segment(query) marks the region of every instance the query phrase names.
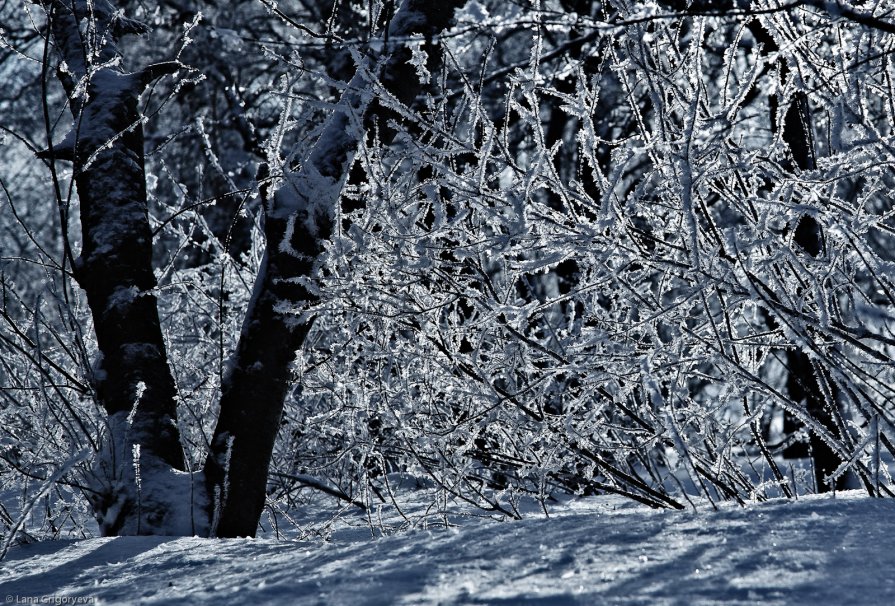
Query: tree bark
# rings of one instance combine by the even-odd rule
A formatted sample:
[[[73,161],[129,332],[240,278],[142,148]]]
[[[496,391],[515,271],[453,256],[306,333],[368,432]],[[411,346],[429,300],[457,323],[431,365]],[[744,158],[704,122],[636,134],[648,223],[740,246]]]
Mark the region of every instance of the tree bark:
[[[176,389],[169,366],[154,293],[157,284],[152,267],[152,240],[148,217],[142,129],[137,98],[151,78],[177,70],[177,64],[155,65],[138,74],[125,73],[117,63],[121,56],[115,42],[120,34],[139,32],[139,25],[117,16],[109,3],[66,2],[57,0],[44,3],[53,40],[68,70],[59,74],[70,100],[74,126],[64,140],[39,155],[72,161],[80,208],[82,235],[81,253],[72,270],[88,298],[99,350],[92,377],[95,395],[108,417],[103,451],[96,467],[98,490],[92,502],[103,535],[163,533],[171,525],[164,496],[137,489],[138,473],[151,487],[153,477],[185,468],[176,419]],[[107,40],[100,49],[88,49],[78,22],[84,21],[97,30],[96,40]],[[99,50],[97,59],[88,59],[92,50]],[[86,82],[86,95],[78,92]]]
[[[788,394],[793,403],[804,405],[807,414],[822,424],[837,441],[844,438],[835,419],[839,413],[838,390],[828,370],[820,364],[814,363],[806,352],[800,349],[787,349],[785,356],[788,375],[786,382]],[[780,133],[792,156],[792,161],[782,163],[803,172],[816,169],[816,156],[809,100],[804,92],[796,91],[786,108]],[[844,488],[850,480],[845,473],[832,484],[825,479],[843,462],[834,447],[815,433],[811,431],[807,446],[797,443],[784,450],[784,457],[791,458],[810,456],[813,464],[816,490],[826,492],[834,488]],[[812,216],[805,214],[800,217],[793,230],[793,242],[809,255],[817,257],[824,253],[824,238],[821,226]],[[753,23],[750,30],[768,53],[778,52],[779,47],[771,34],[758,23]],[[791,434],[801,429],[802,424],[790,412],[784,411],[784,433]],[[772,130],[777,132],[779,99],[770,96],[770,119]],[[785,83],[789,67],[781,60],[779,75],[781,85]]]
[[[836,420],[839,415],[838,390],[828,370],[820,364],[815,364],[804,350],[791,348],[786,351],[785,362],[787,369],[787,391],[793,403],[803,405],[807,414],[822,424],[836,440],[847,439]],[[769,119],[772,131],[779,132],[792,156],[781,165],[801,171],[810,171],[817,167],[809,99],[805,92],[796,90],[785,109],[779,131],[778,122],[780,99],[774,95],[769,95]],[[810,455],[813,463],[816,489],[820,492],[829,491],[834,487],[825,480],[843,461],[833,446],[811,431],[807,445],[796,443],[784,450],[785,458],[798,458]],[[822,227],[813,216],[806,214],[800,217],[793,228],[793,242],[809,255],[819,258],[824,252],[825,245]],[[719,13],[732,10],[750,11],[750,4],[741,0],[664,0],[664,4],[684,15]],[[763,46],[765,54],[779,52],[779,46],[770,32],[756,19],[749,24],[749,31]],[[791,435],[802,428],[802,424],[787,410],[784,414],[784,433]],[[779,62],[779,83],[784,86],[788,72],[788,66],[782,58]],[[845,487],[850,481],[848,474],[843,474],[835,482],[835,488]],[[813,0],[807,3],[828,12],[832,4]],[[845,17],[858,22],[863,14],[851,10]]]
[[[264,506],[269,465],[288,389],[293,383],[289,368],[312,326],[313,318],[303,313],[319,299],[314,286],[314,276],[326,240],[331,236],[340,192],[363,134],[362,126],[370,116],[373,85],[367,73],[377,71],[373,61],[355,75],[327,123],[309,158],[297,169],[288,168],[279,189],[266,204],[265,225],[267,247],[234,358],[222,388],[221,409],[205,468],[214,534],[221,537],[254,536]],[[405,0],[389,24],[387,40],[398,48],[391,50],[377,78],[386,91],[405,104],[411,102],[420,89],[419,80],[406,64],[409,52],[401,39],[415,33],[430,38],[451,25],[455,9],[465,4],[465,0],[446,0],[436,3],[425,0]]]

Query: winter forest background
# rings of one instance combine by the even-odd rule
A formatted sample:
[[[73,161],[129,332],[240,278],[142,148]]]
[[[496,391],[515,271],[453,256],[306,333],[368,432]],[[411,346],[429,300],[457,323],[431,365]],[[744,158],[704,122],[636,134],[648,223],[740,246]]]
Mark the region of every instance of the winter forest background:
[[[671,511],[858,487],[873,497],[894,497],[895,398],[895,132],[895,3],[879,1],[402,0],[8,1],[0,4],[0,553],[23,540],[101,535],[165,534],[235,537],[303,523],[297,511],[322,494],[328,515],[364,510],[372,526],[388,518],[435,523],[462,509],[508,518],[545,514],[560,498],[609,494]]]

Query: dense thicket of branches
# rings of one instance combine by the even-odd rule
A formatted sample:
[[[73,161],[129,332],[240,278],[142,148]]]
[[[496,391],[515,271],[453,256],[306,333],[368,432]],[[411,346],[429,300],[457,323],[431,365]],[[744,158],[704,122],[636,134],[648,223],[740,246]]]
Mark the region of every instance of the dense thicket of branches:
[[[694,499],[738,501],[853,486],[891,497],[895,431],[893,159],[895,4],[595,1],[588,0],[401,2],[358,0],[120,3],[107,9],[61,1],[1,5],[2,148],[0,363],[0,517],[10,541],[20,532],[81,532],[87,510],[102,518],[118,503],[173,512],[154,528],[100,526],[106,532],[175,532],[186,515],[193,531],[251,535],[265,501],[273,515],[287,514],[312,487],[364,507],[426,496],[440,515],[459,501],[512,517],[526,495],[545,505],[558,493],[617,493],[657,507],[681,508]],[[145,321],[156,308],[172,408],[138,406],[154,378],[134,378],[124,396],[108,396],[109,363],[150,373],[151,364],[103,357],[105,304],[90,293],[124,277],[85,264],[112,259],[90,231],[91,192],[102,156],[130,152],[145,175],[119,179],[126,194],[143,199],[152,275],[134,284]],[[87,147],[65,133],[107,99],[103,77],[112,71],[135,81],[124,122]],[[163,433],[179,444],[154,480],[145,463]],[[133,445],[124,466],[110,464],[109,444],[119,426]],[[152,501],[153,485],[181,487],[182,505]],[[96,51],[78,65],[65,43]],[[227,511],[232,489],[254,504]],[[239,430],[270,439],[240,443]],[[133,438],[145,411],[147,437]],[[112,234],[127,246],[143,237]],[[59,25],[64,10],[79,23]],[[196,507],[209,515],[196,528]]]

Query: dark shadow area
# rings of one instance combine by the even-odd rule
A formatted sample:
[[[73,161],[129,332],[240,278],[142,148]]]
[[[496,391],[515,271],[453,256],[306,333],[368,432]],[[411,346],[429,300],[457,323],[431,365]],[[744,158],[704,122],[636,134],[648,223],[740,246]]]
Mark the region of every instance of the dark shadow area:
[[[106,542],[65,563],[47,569],[33,575],[22,577],[10,582],[0,582],[0,595],[29,597],[59,595],[61,589],[69,587],[81,587],[74,593],[65,597],[74,597],[74,595],[93,596],[98,592],[90,590],[97,578],[91,575],[91,570],[119,563],[124,563],[165,543],[179,539],[177,537],[157,536],[155,537],[140,537],[137,541],[132,537],[117,537]],[[56,542],[49,541],[28,545],[20,546],[11,550],[3,564],[7,566],[13,562],[29,559],[40,558],[44,560],[62,556],[68,549],[84,549],[83,544],[72,541]]]

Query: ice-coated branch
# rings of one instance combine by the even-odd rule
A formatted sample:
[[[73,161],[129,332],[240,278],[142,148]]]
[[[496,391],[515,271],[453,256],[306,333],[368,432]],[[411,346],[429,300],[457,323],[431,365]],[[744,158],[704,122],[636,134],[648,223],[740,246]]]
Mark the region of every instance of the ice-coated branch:
[[[425,0],[405,0],[390,24],[384,58],[366,58],[330,116],[315,146],[298,167],[287,167],[282,185],[266,203],[265,228],[267,246],[231,367],[222,387],[221,410],[205,468],[209,494],[217,494],[224,479],[226,444],[232,438],[232,449],[225,465],[229,471],[228,499],[221,505],[217,536],[253,536],[265,502],[268,468],[287,391],[291,385],[289,368],[314,321],[303,312],[319,298],[313,281],[317,262],[332,231],[339,196],[353,158],[364,134],[364,121],[375,96],[369,74],[378,74],[385,89],[405,103],[414,100],[421,86],[418,78],[405,78],[402,65],[410,54],[402,39],[416,33],[431,37],[452,24],[454,10],[465,4],[465,0],[445,0],[436,4]]]

